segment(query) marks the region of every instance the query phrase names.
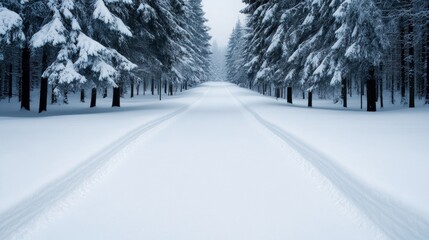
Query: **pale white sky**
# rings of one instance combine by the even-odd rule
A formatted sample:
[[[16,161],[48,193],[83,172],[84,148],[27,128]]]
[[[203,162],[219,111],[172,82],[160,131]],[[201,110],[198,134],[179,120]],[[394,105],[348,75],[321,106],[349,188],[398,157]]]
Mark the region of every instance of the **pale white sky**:
[[[243,9],[245,5],[241,0],[202,0],[203,8],[206,13],[206,18],[209,20],[208,25],[211,29],[211,34],[214,40],[218,43],[220,47],[226,47],[228,42],[229,36],[239,17],[242,21],[243,19],[242,15],[239,13],[241,9]]]

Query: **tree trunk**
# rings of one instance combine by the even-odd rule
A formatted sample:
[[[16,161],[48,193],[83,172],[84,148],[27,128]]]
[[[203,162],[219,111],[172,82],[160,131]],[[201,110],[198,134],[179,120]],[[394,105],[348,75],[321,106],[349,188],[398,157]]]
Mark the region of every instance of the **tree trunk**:
[[[0,66],[0,101],[2,100],[3,96],[3,90],[5,79],[5,68],[3,63],[1,63]]]
[[[349,77],[348,78],[348,89],[350,98],[354,97],[353,96],[353,87],[352,89],[353,83],[353,78]]]
[[[342,78],[341,87],[341,91],[343,103],[343,107],[346,108],[348,107],[347,102],[347,78],[343,76]]]
[[[287,87],[287,102],[291,104],[293,103],[292,91],[292,87]]]
[[[134,90],[135,84],[134,83],[134,79],[131,79],[130,83],[131,85],[131,89],[130,98],[134,98]]]
[[[47,111],[48,93],[48,78],[42,76],[41,78],[40,91],[39,109],[39,113],[44,112],[42,111]],[[48,65],[48,57],[47,50],[45,49],[43,49],[42,64],[42,74],[47,69]]]
[[[143,81],[143,95],[146,95],[147,87],[147,82],[145,78]]]
[[[120,107],[120,98],[121,92],[121,88],[118,84],[118,87],[115,88],[114,86],[113,90],[112,107]]]
[[[167,82],[165,79],[164,84],[164,94],[167,94]]]
[[[104,88],[103,93],[103,98],[107,98],[108,96],[108,89],[106,88]]]
[[[376,112],[376,98],[377,98],[376,94],[376,90],[377,86],[375,76],[375,71],[374,67],[371,67],[369,71],[369,77],[367,81],[367,111],[370,112]]]
[[[429,22],[426,26],[426,87],[426,95],[425,93],[426,102],[424,103],[429,104]]]
[[[9,104],[11,100],[11,99],[13,96],[13,67],[12,62],[9,66],[9,70],[8,83],[8,92]]]
[[[151,83],[151,92],[153,96],[154,94],[154,86],[155,84],[154,79],[152,76]]]
[[[313,97],[311,96],[313,95],[311,90],[310,92],[309,90],[308,95],[308,107],[312,107],[313,106],[312,101]]]
[[[401,104],[405,104],[406,102],[406,58],[405,39],[405,33],[404,22],[403,17],[401,17],[400,22],[401,26],[400,27],[400,35],[401,55],[401,82],[400,86],[401,90]]]
[[[85,89],[81,89],[80,96],[80,101],[83,103],[85,103]]]
[[[384,108],[384,102],[383,89],[384,85],[383,87],[384,78],[383,76],[380,80],[379,88],[380,98],[380,108]]]
[[[139,96],[140,94],[140,84],[139,82],[136,86],[136,95]]]
[[[23,108],[29,111],[30,111],[30,83],[31,85],[30,78],[30,60],[31,52],[30,48],[27,46],[23,48],[22,53],[22,70],[21,89],[22,93],[21,104],[21,109]]]
[[[69,104],[68,95],[68,91],[67,88],[64,92],[63,101],[64,104]]]
[[[93,89],[92,87],[91,94],[91,99],[90,108],[96,107],[97,90],[97,89],[95,86]]]
[[[159,91],[158,89],[159,93],[159,99],[161,102],[162,98],[162,86],[161,88],[162,84],[162,81],[160,76],[159,78]]]
[[[48,92],[48,78],[43,77],[41,78],[40,93],[39,111],[39,113],[41,113],[47,110]]]
[[[409,34],[410,38],[409,43],[409,60],[410,58],[409,67],[409,72],[408,70],[409,76],[409,108],[415,108],[415,70],[414,49],[414,44],[413,40],[414,40],[413,36],[414,28],[413,23],[411,18],[410,17],[409,30]]]
[[[53,104],[57,103],[57,97],[55,91],[56,86],[52,85],[51,90],[51,104]]]
[[[362,111],[363,108],[363,103],[364,87],[364,83],[362,77],[360,81],[361,82],[360,87],[361,88],[360,93],[360,107]]]

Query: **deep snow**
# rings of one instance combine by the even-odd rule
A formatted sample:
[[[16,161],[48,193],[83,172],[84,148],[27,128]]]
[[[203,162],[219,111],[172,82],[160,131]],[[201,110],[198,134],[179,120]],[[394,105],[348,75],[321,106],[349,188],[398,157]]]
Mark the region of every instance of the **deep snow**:
[[[0,162],[0,239],[23,235],[28,239],[288,239],[373,239],[377,238],[406,239],[428,239],[429,232],[428,192],[427,188],[429,164],[425,159],[429,150],[423,145],[429,129],[425,124],[429,116],[428,108],[371,113],[294,107],[226,83],[209,83],[160,103],[153,99],[143,98],[124,103],[124,108],[110,112],[102,108],[97,109],[98,114],[82,113],[77,110],[64,115],[36,118],[22,113],[0,118],[0,132],[12,137],[0,139]],[[28,151],[17,151],[20,143],[27,147]]]

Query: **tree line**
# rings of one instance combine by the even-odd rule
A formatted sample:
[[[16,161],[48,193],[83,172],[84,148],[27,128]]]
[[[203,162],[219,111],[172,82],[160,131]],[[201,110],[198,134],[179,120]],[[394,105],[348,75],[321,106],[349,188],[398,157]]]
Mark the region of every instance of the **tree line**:
[[[289,1],[277,0],[242,0],[247,5],[242,11],[247,17],[245,24],[237,23],[230,38],[227,56],[227,74],[230,81],[266,94],[287,98],[289,103],[293,102],[293,93],[299,91],[299,95],[309,100],[307,105],[311,107],[314,92],[321,98],[332,98],[341,102],[346,108],[348,97],[354,94],[360,95],[362,108],[364,95],[366,95],[367,111],[377,111],[377,104],[382,108],[386,100],[394,104],[398,102],[414,109],[416,97],[429,104],[429,1],[425,0],[293,0]]]
[[[47,111],[49,96],[51,104],[61,100],[68,104],[68,93],[80,93],[81,101],[85,102],[86,96],[90,97],[90,107],[95,107],[97,96],[107,97],[108,89],[112,88],[112,106],[119,107],[121,97],[129,88],[131,97],[136,93],[150,91],[152,95],[158,94],[161,100],[162,91],[171,95],[178,89],[185,89],[202,81],[207,81],[210,65],[210,36],[202,8],[201,0],[41,0],[1,0],[0,5],[0,99],[10,99],[15,96],[19,98],[22,109],[30,110],[31,96],[32,91],[40,91],[39,112]]]

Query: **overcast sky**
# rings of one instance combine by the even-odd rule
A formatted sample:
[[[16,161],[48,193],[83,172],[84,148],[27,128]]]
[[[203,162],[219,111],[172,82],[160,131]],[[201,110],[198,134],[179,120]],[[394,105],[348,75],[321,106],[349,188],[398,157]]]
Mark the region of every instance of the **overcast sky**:
[[[207,19],[209,20],[208,25],[211,29],[211,34],[213,38],[221,47],[226,47],[228,42],[229,36],[238,19],[241,14],[239,13],[241,9],[245,6],[242,0],[202,0],[203,7],[206,14]]]

